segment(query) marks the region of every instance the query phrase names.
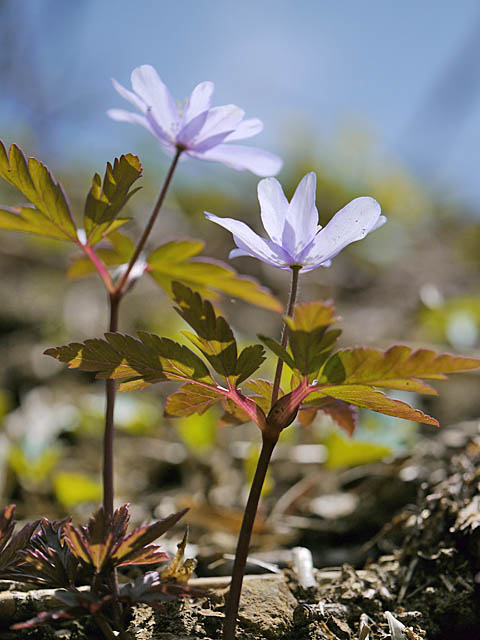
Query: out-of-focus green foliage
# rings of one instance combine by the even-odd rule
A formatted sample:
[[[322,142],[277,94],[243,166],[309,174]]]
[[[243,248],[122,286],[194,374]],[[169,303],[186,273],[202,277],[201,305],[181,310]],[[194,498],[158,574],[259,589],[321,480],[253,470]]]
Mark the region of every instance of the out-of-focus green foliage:
[[[391,449],[385,445],[369,442],[349,439],[338,432],[332,430],[325,439],[324,443],[327,448],[328,456],[326,463],[327,468],[336,469],[365,464],[381,460],[391,454]]]
[[[53,474],[53,487],[56,498],[63,507],[68,511],[79,504],[87,502],[94,503],[101,501],[102,495],[102,486],[100,482],[92,479],[91,477],[83,473],[64,471],[59,471]]]
[[[58,446],[52,445],[40,452],[39,455],[33,458],[27,455],[20,445],[12,445],[9,450],[8,457],[8,464],[15,474],[20,477],[26,488],[38,490],[45,490],[49,483],[47,483],[53,470],[61,458],[61,452]]]
[[[420,322],[434,340],[447,341],[456,348],[468,348],[474,346],[478,339],[480,327],[480,296],[467,296],[453,297],[432,308],[424,307],[420,313]]]
[[[174,423],[175,428],[185,445],[194,453],[206,452],[216,445],[218,431],[217,427],[218,417],[217,413],[213,411],[202,414],[179,418]]]

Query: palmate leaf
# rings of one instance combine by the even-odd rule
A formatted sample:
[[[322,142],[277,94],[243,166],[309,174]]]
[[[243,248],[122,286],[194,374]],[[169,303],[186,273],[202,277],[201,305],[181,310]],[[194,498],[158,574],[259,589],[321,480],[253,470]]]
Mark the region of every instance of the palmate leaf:
[[[285,320],[288,327],[288,350],[282,347],[279,343],[272,339],[264,336],[258,336],[270,349],[294,371],[313,380],[328,357],[328,355],[340,334],[341,330],[332,330],[328,331],[328,327],[337,320],[333,303],[329,301],[325,302],[318,301],[297,305],[293,317],[286,317]]]
[[[480,360],[446,354],[437,355],[433,350],[421,349],[414,351],[409,346],[399,345],[394,345],[384,352],[377,349],[363,347],[341,350],[332,356],[326,363],[318,380],[318,384],[367,384],[379,387],[411,391],[420,393],[433,394],[437,393],[431,386],[424,383],[420,379],[445,380],[447,374],[475,369],[480,366]]]
[[[80,343],[74,343],[61,347],[47,349],[45,353],[67,364],[72,368],[97,372],[97,378],[129,378],[133,379],[120,385],[120,390],[131,390],[141,388],[153,382],[169,380],[188,381],[195,380],[215,387],[215,383],[203,361],[187,347],[168,339],[144,332],[139,332],[140,340],[118,333],[106,333],[104,339],[93,339]]]
[[[317,399],[322,399],[326,396],[340,400],[362,408],[369,409],[377,412],[396,417],[432,425],[438,426],[438,421],[430,416],[419,410],[412,407],[405,402],[387,397],[383,392],[366,385],[347,385],[327,387],[320,392],[315,393],[308,397],[308,401],[313,402]],[[354,432],[349,430],[350,434]]]
[[[319,411],[331,417],[339,427],[346,431],[348,435],[352,436],[358,423],[358,407],[353,404],[331,397],[325,396],[314,399],[310,396],[307,403],[299,410],[298,417],[299,422],[305,427],[310,425]]]
[[[224,294],[244,300],[252,304],[274,311],[281,312],[283,307],[272,295],[268,290],[262,287],[252,278],[240,275],[231,267],[220,261],[199,256],[204,248],[204,242],[196,240],[169,241],[154,251],[148,259],[148,270],[153,279],[172,296],[172,282],[178,281],[190,287],[204,296],[215,298],[220,294]]]
[[[409,347],[401,345],[394,345],[384,352],[371,348],[357,348],[341,350],[329,358],[320,374],[317,384],[310,386],[310,392],[306,397],[307,404],[314,404],[326,396],[389,415],[428,424],[439,425],[435,419],[401,401],[388,397],[376,387],[411,391],[426,394],[437,394],[436,390],[419,378],[438,380],[446,379],[446,374],[480,368],[480,360],[446,354],[437,355],[434,351],[423,349],[414,351]]]
[[[244,380],[257,370],[264,360],[264,348],[260,345],[247,346],[238,357],[237,343],[232,331],[226,320],[221,316],[217,316],[210,302],[202,299],[200,295],[182,284],[175,281],[172,285],[174,298],[177,305],[176,310],[187,323],[195,330],[195,334],[188,332],[183,332],[186,337],[201,351],[216,372],[225,378],[232,386]]]
[[[151,543],[176,524],[189,509],[182,510],[152,524],[139,527],[129,534],[126,534],[129,518],[128,505],[125,505],[115,511],[111,519],[106,517],[101,507],[90,519],[87,527],[75,527],[70,523],[65,524],[65,540],[74,556],[87,565],[93,568],[97,574],[111,568],[130,565],[151,564],[167,560],[168,556],[160,550],[159,546]]]
[[[16,505],[12,504],[5,507],[0,517],[0,577],[5,578],[16,579],[12,574],[16,565],[20,558],[20,552],[24,550],[30,542],[32,536],[39,523],[39,520],[28,523],[14,535],[15,523],[14,518]]]
[[[115,229],[128,219],[116,220],[120,211],[128,201],[141,187],[130,190],[131,185],[142,175],[142,168],[138,156],[128,154],[114,159],[113,167],[110,161],[107,165],[103,181],[98,173],[94,175],[91,187],[86,199],[84,211],[84,227],[88,240],[92,245],[99,241],[107,233],[113,230],[112,223],[116,222]]]
[[[185,383],[180,389],[169,396],[167,400],[165,410],[168,415],[178,417],[196,414],[202,415],[208,409],[224,397],[224,395],[212,387],[206,387],[195,384]]]
[[[72,518],[65,518],[64,520],[52,522],[45,518],[41,523],[40,531],[32,537],[30,544],[24,551],[20,552],[22,560],[16,571],[17,579],[46,587],[58,588],[63,587],[69,587],[75,584],[78,562],[63,539],[63,530],[65,525]]]
[[[34,158],[26,159],[22,151],[15,144],[11,145],[8,155],[4,146],[0,141],[0,176],[19,190],[32,206],[6,207],[0,208],[0,228],[29,232],[40,235],[77,242],[77,228],[72,214],[70,205],[61,184],[55,179],[46,166]]]

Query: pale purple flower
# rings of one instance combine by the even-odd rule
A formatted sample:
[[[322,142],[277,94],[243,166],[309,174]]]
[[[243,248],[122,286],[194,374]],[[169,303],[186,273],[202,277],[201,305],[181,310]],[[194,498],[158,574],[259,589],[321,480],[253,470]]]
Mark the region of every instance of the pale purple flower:
[[[315,204],[316,174],[312,172],[302,178],[289,204],[279,182],[274,178],[268,178],[260,181],[258,185],[258,197],[260,205],[262,222],[269,238],[262,238],[243,222],[229,218],[221,218],[205,211],[206,218],[232,232],[237,248],[230,252],[229,257],[251,256],[277,268],[288,269],[296,265],[302,267],[300,272],[306,272],[321,266],[330,266],[332,258],[349,244],[363,238],[370,232],[381,226],[386,220],[377,201],[370,197],[358,197],[337,212],[327,225],[323,228],[318,225],[318,212]]]
[[[200,83],[195,87],[187,100],[183,112],[179,109],[169,91],[152,66],[144,65],[134,69],[131,75],[132,93],[113,79],[113,84],[118,93],[136,107],[140,113],[114,109],[107,110],[108,115],[115,120],[140,124],[156,137],[170,153],[175,153],[177,149],[182,149],[189,156],[222,163],[237,170],[248,170],[259,176],[273,176],[282,168],[282,161],[278,156],[263,150],[241,145],[232,145],[228,143],[254,136],[262,130],[263,123],[257,118],[244,119],[244,111],[235,105],[210,107],[214,84],[208,81]]]

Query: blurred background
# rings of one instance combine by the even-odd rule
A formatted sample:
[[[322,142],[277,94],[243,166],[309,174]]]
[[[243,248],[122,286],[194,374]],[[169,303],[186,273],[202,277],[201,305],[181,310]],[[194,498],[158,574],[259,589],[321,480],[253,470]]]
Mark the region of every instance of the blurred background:
[[[44,0],[34,3],[3,0],[0,4],[1,59],[0,138],[43,161],[62,182],[79,216],[93,174],[122,153],[136,153],[144,165],[143,190],[131,200],[127,213],[135,219],[124,229],[135,239],[150,211],[168,165],[158,142],[141,128],[111,121],[105,113],[109,107],[128,108],[111,84],[112,77],[128,88],[131,69],[141,64],[152,64],[180,103],[200,80],[215,81],[214,105],[234,103],[265,122],[264,132],[249,142],[282,155],[286,164],[278,177],[289,196],[307,170],[318,174],[317,201],[322,225],[353,196],[371,195],[380,201],[389,224],[342,253],[330,269],[319,268],[302,279],[301,299],[334,297],[343,320],[343,345],[363,343],[384,348],[397,341],[479,355],[480,193],[478,153],[480,138],[480,10],[476,1],[381,2],[252,1],[116,2]],[[101,497],[99,449],[103,425],[103,386],[84,374],[69,372],[41,354],[46,347],[100,335],[107,327],[107,304],[100,280],[65,278],[72,252],[60,243],[4,231],[0,232],[0,356],[0,411],[3,417],[0,454],[0,488],[5,502],[17,501],[21,517],[74,515],[84,519]],[[259,552],[295,543],[320,545],[324,564],[365,558],[365,544],[398,508],[409,501],[431,467],[408,457],[425,441],[431,460],[442,456],[440,432],[365,411],[356,437],[349,441],[329,420],[319,418],[308,431],[296,424],[287,431],[272,471],[256,541]],[[174,421],[163,418],[164,389],[122,395],[118,401],[117,502],[133,501],[138,521],[188,504],[194,539],[207,559],[232,548],[259,441],[252,425],[217,429],[218,413]],[[245,220],[260,232],[255,176],[191,159],[179,167],[162,218],[151,237],[152,249],[168,240],[185,237],[203,239],[206,254],[225,261],[232,246],[230,234],[204,220],[203,211]],[[122,305],[121,331],[146,329],[174,337],[182,327],[157,284],[143,278]],[[439,399],[408,399],[437,417],[446,429],[479,416],[478,377],[471,373],[441,386]],[[260,332],[278,335],[281,317],[231,298],[218,301],[243,342]],[[244,257],[233,262],[236,270],[254,277],[285,302],[288,286],[286,274]],[[0,194],[3,204],[19,204],[19,194],[1,182]],[[269,360],[259,374],[268,378],[275,364]]]

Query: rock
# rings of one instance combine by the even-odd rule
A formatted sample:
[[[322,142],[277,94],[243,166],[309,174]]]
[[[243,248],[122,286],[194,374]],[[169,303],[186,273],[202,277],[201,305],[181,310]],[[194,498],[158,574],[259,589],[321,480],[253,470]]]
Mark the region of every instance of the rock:
[[[293,613],[297,605],[297,601],[290,591],[283,576],[273,576],[245,582],[243,587],[238,617],[240,625],[245,630],[261,637],[274,639],[279,637],[288,631],[293,626]]]

